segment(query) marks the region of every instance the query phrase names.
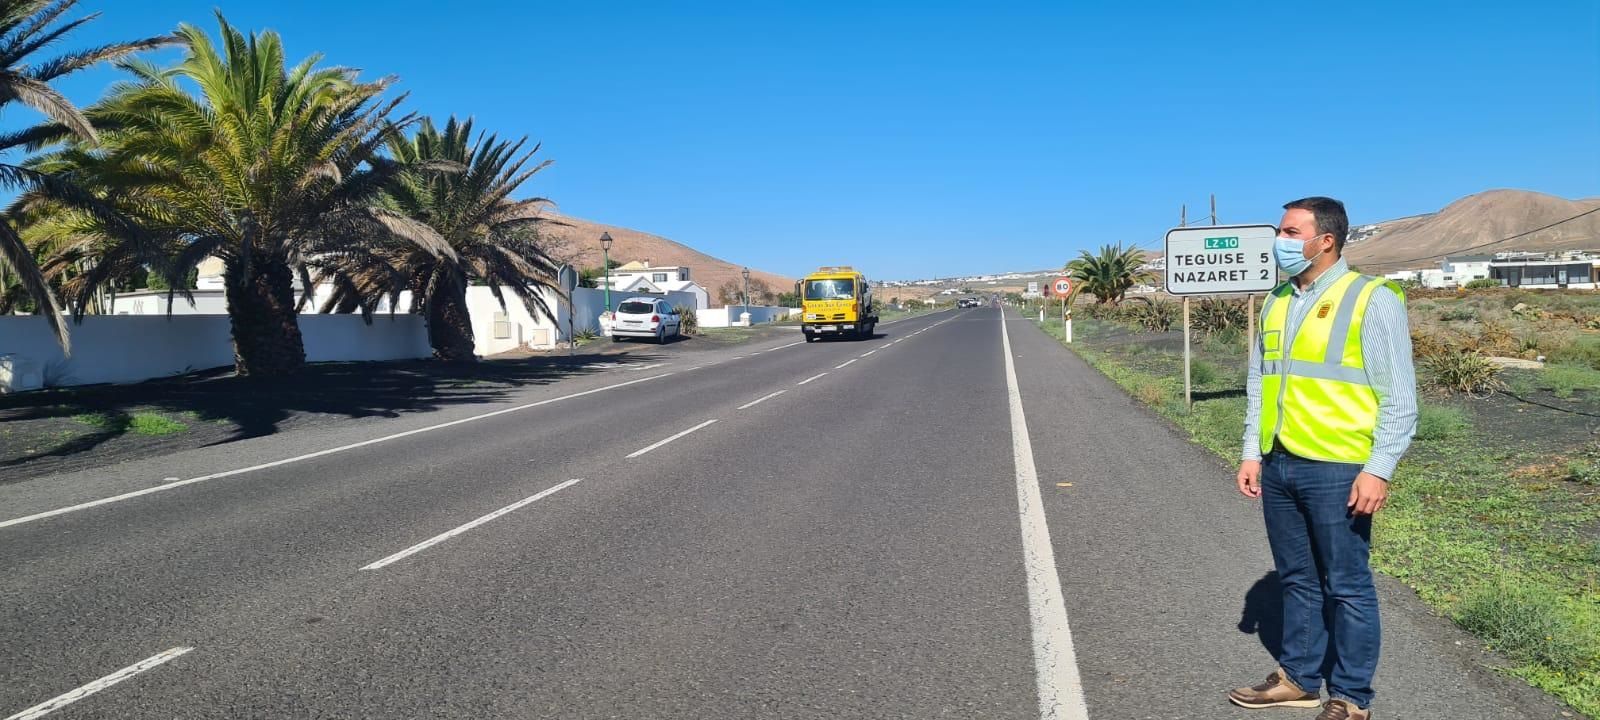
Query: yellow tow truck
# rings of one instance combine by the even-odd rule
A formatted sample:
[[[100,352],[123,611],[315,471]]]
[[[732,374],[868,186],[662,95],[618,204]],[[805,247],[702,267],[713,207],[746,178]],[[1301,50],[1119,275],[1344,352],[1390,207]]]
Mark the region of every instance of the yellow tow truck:
[[[865,275],[849,266],[827,266],[813,272],[797,283],[796,292],[801,299],[803,308],[802,329],[806,341],[811,342],[828,335],[867,338],[873,337],[878,318],[869,283]]]

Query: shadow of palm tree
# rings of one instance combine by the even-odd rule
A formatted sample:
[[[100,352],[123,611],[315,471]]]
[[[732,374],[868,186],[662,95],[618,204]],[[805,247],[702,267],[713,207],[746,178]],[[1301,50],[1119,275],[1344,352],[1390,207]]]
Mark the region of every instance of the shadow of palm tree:
[[[519,388],[545,384],[625,366],[661,360],[654,353],[605,354],[598,353],[456,364],[421,361],[377,363],[312,363],[293,377],[266,379],[235,376],[230,370],[215,370],[130,385],[69,388],[0,397],[0,422],[77,418],[94,431],[65,439],[49,448],[16,454],[0,451],[0,467],[26,471],[9,473],[0,483],[18,481],[56,470],[59,461],[84,455],[130,433],[132,414],[141,411],[177,415],[197,421],[212,432],[191,432],[150,440],[135,456],[218,445],[279,433],[299,417],[388,418],[452,406],[497,403]]]

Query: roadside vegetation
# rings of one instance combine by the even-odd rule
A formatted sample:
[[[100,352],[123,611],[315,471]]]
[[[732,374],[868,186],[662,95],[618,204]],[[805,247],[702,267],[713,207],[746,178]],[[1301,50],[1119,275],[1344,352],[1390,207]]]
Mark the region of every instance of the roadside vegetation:
[[[1374,539],[1373,566],[1413,587],[1426,602],[1511,660],[1506,671],[1550,692],[1585,714],[1600,717],[1600,382],[1600,294],[1482,289],[1464,292],[1410,291],[1408,302],[1423,401],[1416,440],[1394,479],[1390,505],[1378,517]],[[1074,352],[1230,464],[1238,462],[1245,409],[1246,317],[1242,300],[1192,301],[1194,406],[1186,408],[1183,396],[1181,313],[1173,300],[1131,298],[1119,307],[1082,302],[1074,307]],[[1043,329],[1060,339],[1063,324],[1048,312]],[[1023,308],[1023,316],[1036,321],[1038,304]]]

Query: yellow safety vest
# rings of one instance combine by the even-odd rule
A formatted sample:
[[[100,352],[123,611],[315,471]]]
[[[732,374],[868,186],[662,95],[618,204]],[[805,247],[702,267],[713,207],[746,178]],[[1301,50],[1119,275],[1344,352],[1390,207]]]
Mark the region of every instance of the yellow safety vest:
[[[1262,408],[1259,434],[1262,453],[1274,448],[1274,438],[1286,451],[1305,459],[1360,464],[1369,460],[1378,416],[1378,399],[1365,371],[1361,340],[1365,314],[1372,292],[1386,286],[1404,300],[1403,290],[1394,282],[1349,272],[1324,289],[1292,338],[1285,332],[1292,302],[1292,286],[1286,282],[1271,293],[1263,310],[1260,334],[1262,352]]]

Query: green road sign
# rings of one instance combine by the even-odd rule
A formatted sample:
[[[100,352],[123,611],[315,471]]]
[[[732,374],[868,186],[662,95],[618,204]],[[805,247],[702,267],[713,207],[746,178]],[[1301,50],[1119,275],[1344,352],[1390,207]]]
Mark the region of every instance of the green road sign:
[[[1204,238],[1205,250],[1213,250],[1236,249],[1239,247],[1239,238],[1235,236],[1233,237],[1224,237]]]

